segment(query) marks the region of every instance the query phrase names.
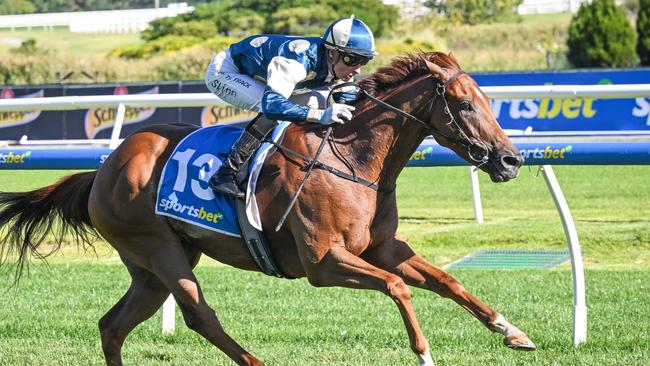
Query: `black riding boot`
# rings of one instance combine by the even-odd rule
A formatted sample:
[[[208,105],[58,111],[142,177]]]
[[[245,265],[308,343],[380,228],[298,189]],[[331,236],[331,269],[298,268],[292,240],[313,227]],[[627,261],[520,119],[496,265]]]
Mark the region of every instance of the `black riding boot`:
[[[241,177],[239,173],[241,169],[260,146],[261,142],[277,123],[274,121],[266,119],[261,113],[254,120],[250,122],[243,133],[231,148],[227,157],[216,173],[211,178],[208,185],[215,191],[219,193],[239,198],[244,198],[245,192],[239,186]]]

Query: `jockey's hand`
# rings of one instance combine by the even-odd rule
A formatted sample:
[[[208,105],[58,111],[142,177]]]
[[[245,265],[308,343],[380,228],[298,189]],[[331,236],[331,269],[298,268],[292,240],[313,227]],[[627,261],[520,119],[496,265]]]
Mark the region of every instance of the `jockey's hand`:
[[[338,123],[342,124],[352,119],[352,113],[355,109],[354,107],[344,104],[334,103],[326,109],[322,109],[312,110],[308,119],[308,121],[318,123],[325,125],[329,125],[334,123]]]

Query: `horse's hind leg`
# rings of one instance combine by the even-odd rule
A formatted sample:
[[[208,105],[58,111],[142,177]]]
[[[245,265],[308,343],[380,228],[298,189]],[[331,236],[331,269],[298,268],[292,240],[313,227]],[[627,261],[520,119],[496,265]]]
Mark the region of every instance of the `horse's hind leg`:
[[[410,285],[433,291],[442,296],[453,300],[484,324],[487,328],[504,336],[504,343],[511,348],[529,350],[534,350],[535,346],[525,333],[509,323],[505,318],[471,294],[453,277],[439,268],[434,266],[415,253],[405,241],[396,238],[392,241],[375,247],[363,254],[363,258],[377,266],[400,276]]]
[[[189,328],[197,332],[218,348],[239,365],[246,366],[262,366],[264,364],[244,349],[227,334],[222,327],[213,309],[209,307],[205,300],[197,280],[193,273],[191,265],[184,259],[184,252],[180,244],[163,241],[153,243],[154,252],[147,256],[148,268],[159,278],[172,293],[182,312],[185,322]]]
[[[100,319],[99,324],[103,351],[108,366],[122,366],[121,351],[123,343],[127,336],[137,325],[151,317],[162,304],[169,294],[167,287],[150,272],[124,260],[132,279],[131,285],[125,295]]]

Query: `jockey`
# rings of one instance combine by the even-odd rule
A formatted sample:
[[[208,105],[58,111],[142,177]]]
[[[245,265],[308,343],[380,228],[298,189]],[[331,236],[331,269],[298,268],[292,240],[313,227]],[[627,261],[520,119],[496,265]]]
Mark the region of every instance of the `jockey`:
[[[223,100],[235,106],[260,113],[248,126],[233,146],[223,164],[210,180],[209,184],[215,191],[237,197],[243,197],[244,193],[238,186],[238,172],[257,149],[265,137],[276,125],[278,120],[300,123],[310,122],[326,125],[351,120],[353,107],[343,103],[354,99],[353,92],[344,93],[344,98],[324,109],[311,108],[289,101],[291,95],[352,80],[366,63],[376,55],[373,34],[366,24],[353,17],[336,20],[326,30],[322,37],[295,37],[280,35],[254,35],[235,43],[214,57],[208,67],[205,78],[208,89]]]

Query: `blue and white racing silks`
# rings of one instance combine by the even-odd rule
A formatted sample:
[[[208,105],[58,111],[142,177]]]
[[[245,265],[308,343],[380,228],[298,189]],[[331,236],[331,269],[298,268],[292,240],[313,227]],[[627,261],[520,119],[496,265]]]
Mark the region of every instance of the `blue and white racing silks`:
[[[297,122],[303,122],[307,120],[309,107],[296,104],[288,99],[296,90],[319,88],[330,82],[332,78],[329,74],[326,56],[326,49],[322,46],[323,40],[318,37],[296,37],[280,35],[254,35],[230,46],[230,54],[240,72],[267,83],[262,97],[261,108],[263,113],[270,119]]]

